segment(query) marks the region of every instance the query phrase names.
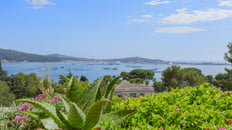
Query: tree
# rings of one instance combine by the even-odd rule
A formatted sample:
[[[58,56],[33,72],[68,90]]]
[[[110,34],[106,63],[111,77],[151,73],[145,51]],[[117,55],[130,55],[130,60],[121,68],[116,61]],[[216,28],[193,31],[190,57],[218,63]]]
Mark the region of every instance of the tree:
[[[220,73],[215,76],[215,80],[213,84],[218,87],[222,89],[224,91],[229,90],[227,91],[232,90],[232,76],[231,76],[227,73]]]
[[[214,77],[211,75],[207,75],[206,78],[208,83],[212,84],[216,81],[214,81]]]
[[[88,78],[87,80],[86,76],[81,75],[80,80],[81,81],[86,82],[84,81],[88,81]]]
[[[226,90],[232,90],[232,69],[225,68],[225,71],[228,73],[221,73],[216,75],[215,78],[214,85],[215,85],[225,91]],[[227,50],[229,51],[225,53],[224,58],[224,59],[230,63],[232,63],[232,42],[229,42],[229,44],[227,46],[229,50]]]
[[[180,73],[183,84],[182,85],[183,87],[188,86],[197,86],[207,81],[207,80],[203,74],[202,74],[200,69],[194,68],[184,68],[180,70]]]
[[[154,76],[155,75],[153,71],[149,70],[137,69],[132,70],[131,72],[129,72],[128,76],[129,74],[129,79],[133,79],[138,78],[145,80],[152,80]]]
[[[122,76],[123,80],[129,80],[128,73],[126,72],[122,72],[121,71],[120,76]]]
[[[151,87],[153,87],[155,92],[162,92],[166,90],[166,88],[163,83],[162,81],[157,81],[154,77],[153,82],[153,86]]]
[[[7,71],[3,70],[1,63],[1,60],[0,63],[0,81],[5,81],[5,80],[7,77]]]
[[[144,82],[144,80],[140,78],[135,78],[133,79],[132,80],[131,78],[130,83],[143,84]],[[146,81],[147,81],[147,80],[146,79]]]
[[[7,83],[0,81],[0,96],[1,94],[0,99],[0,107],[1,105],[4,106],[9,106],[10,104],[15,98],[14,93],[13,95],[10,91],[9,85],[8,87]]]
[[[229,62],[232,63],[232,42],[229,42],[229,44],[227,46],[229,50],[227,53],[225,53],[224,59]]]
[[[179,72],[180,71],[180,67],[178,66],[174,66],[176,65],[169,67],[165,70],[162,73],[162,78],[161,78],[163,82],[163,85],[167,87],[169,91],[172,88],[180,87],[182,84],[181,76]]]
[[[14,75],[13,74],[10,78],[10,81],[8,85],[9,85],[10,89],[11,92],[15,95],[16,99],[26,97],[33,97],[37,95],[40,91],[39,89],[40,85],[40,81],[36,74],[32,73],[28,75],[23,74],[25,73],[19,72],[18,74]]]
[[[121,72],[121,74],[120,74],[123,78],[123,80],[127,80],[131,82],[132,83],[143,84],[145,82],[146,84],[150,82],[148,81],[151,80],[154,78],[155,73],[153,71],[149,70],[137,69],[135,69],[129,72],[130,73],[125,72]]]

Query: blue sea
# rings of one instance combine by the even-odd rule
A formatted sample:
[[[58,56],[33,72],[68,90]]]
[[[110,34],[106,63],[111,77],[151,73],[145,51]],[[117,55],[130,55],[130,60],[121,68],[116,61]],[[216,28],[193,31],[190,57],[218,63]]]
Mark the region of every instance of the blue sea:
[[[162,76],[160,72],[164,70],[171,65],[163,65],[141,64],[130,64],[110,65],[98,63],[2,63],[2,66],[4,70],[8,71],[8,75],[15,74],[19,73],[17,72],[22,72],[26,74],[33,73],[35,73],[40,76],[44,76],[47,75],[56,82],[59,81],[59,75],[61,74],[66,75],[70,72],[74,75],[81,77],[79,76],[83,75],[86,76],[89,80],[91,82],[104,75],[114,75],[118,76],[123,71],[129,72],[130,71],[134,69],[142,69],[155,70],[155,78],[159,81],[160,81]],[[219,73],[223,73],[225,72],[224,68],[231,68],[231,66],[229,65],[178,65],[182,68],[185,68],[192,67],[201,69],[203,74],[206,75],[212,75],[214,76]]]

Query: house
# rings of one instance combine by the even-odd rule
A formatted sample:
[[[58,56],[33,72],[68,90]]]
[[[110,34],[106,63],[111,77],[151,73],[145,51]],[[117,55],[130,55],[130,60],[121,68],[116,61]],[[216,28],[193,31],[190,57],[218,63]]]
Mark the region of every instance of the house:
[[[115,90],[114,95],[120,97],[138,97],[146,95],[152,95],[154,92],[154,88],[148,85],[142,84],[130,83],[129,81],[123,80],[121,83],[115,86]]]

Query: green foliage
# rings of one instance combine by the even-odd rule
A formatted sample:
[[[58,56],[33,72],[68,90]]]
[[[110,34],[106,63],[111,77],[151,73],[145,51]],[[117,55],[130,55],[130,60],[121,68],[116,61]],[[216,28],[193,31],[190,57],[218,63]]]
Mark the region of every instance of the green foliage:
[[[138,78],[145,80],[152,80],[154,76],[154,72],[150,70],[134,69],[136,70],[133,70],[130,72],[129,73],[128,77],[129,75],[129,79],[133,79]]]
[[[214,78],[212,75],[207,75],[206,78],[208,83],[213,84],[215,79]]]
[[[227,46],[229,50],[227,53],[225,53],[224,59],[229,62],[232,63],[232,42],[229,42],[229,44]]]
[[[0,62],[0,81],[5,81],[7,77],[7,71],[3,70],[1,63],[1,60]]]
[[[104,77],[103,75],[103,79],[102,82],[101,82],[99,87],[101,91],[101,92],[105,92],[107,87],[112,80],[112,79],[111,75],[105,75]],[[100,79],[96,79],[98,80],[96,80],[91,84],[93,85]]]
[[[41,128],[42,126],[42,124],[36,120],[33,119],[29,117],[25,117],[28,119],[26,123],[21,122],[13,123],[12,122],[13,119],[17,116],[23,116],[19,113],[17,113],[18,108],[17,104],[13,103],[11,104],[9,105],[11,106],[5,107],[0,107],[0,129],[3,130],[25,130]]]
[[[136,79],[132,79],[131,78],[130,83],[143,84],[144,80],[140,78],[134,78]]]
[[[125,72],[121,72],[121,74],[120,75],[124,78],[122,79],[127,80],[131,82],[132,83],[142,84],[145,82],[143,81],[147,82],[146,80],[152,80],[154,76],[155,75],[153,71],[149,70],[137,69],[135,69],[130,72],[129,73]]]
[[[180,67],[178,66],[172,66],[170,67],[169,67],[165,70],[162,72],[162,79],[164,86],[166,86],[170,91],[170,88],[175,88],[179,86],[181,86],[182,82],[181,81],[181,76],[179,72],[180,71]]]
[[[66,96],[68,97],[59,96],[62,102],[61,105],[64,107],[60,107],[42,100],[30,99],[20,99],[16,101],[22,102],[26,102],[31,104],[39,109],[43,111],[46,116],[41,116],[41,113],[37,112],[38,113],[32,112],[21,112],[27,115],[31,116],[41,121],[46,129],[56,129],[59,127],[71,130],[89,130],[95,127],[98,123],[105,112],[111,111],[112,110],[108,107],[111,99],[114,92],[114,84],[118,81],[120,77],[116,78],[110,82],[104,94],[105,97],[99,98],[99,87],[103,78],[103,77],[98,80],[95,85],[91,87],[83,88],[79,82],[76,77],[72,76],[71,78],[65,78],[67,82]],[[114,113],[113,119],[109,118],[109,120],[115,119],[117,115],[118,123],[133,113],[135,113],[135,110],[125,110],[124,114],[120,113]],[[54,128],[49,127],[54,125]],[[49,124],[45,123],[49,121]]]
[[[149,85],[149,81],[147,80],[145,80],[145,84],[148,85]]]
[[[227,68],[228,72],[227,70],[228,73],[220,73],[215,76],[215,81],[213,83],[214,85],[220,88],[225,91],[228,90],[232,90],[232,76],[230,76],[229,71]]]
[[[172,88],[180,87],[191,86],[196,86],[201,84],[207,81],[207,78],[202,74],[200,69],[194,68],[184,68],[182,69],[178,66],[172,66],[163,71],[162,76],[163,85],[169,90]]]
[[[71,72],[70,70],[69,73],[69,74],[65,76],[61,75],[60,74],[59,84],[63,84],[62,85],[66,82],[73,76],[74,76]]]
[[[194,68],[184,68],[180,70],[181,79],[182,79],[184,87],[185,86],[196,86],[201,84],[205,82],[206,80],[205,76],[202,74],[200,69]]]
[[[19,73],[15,75],[11,75],[11,77],[9,77],[9,81],[7,81],[8,84],[10,88],[10,91],[15,95],[16,99],[22,98],[25,97],[31,97],[36,96],[39,92],[40,94],[39,86],[40,88],[40,80],[35,73],[32,73],[27,75],[21,72],[19,72]]]
[[[155,77],[153,81],[153,86],[151,87],[154,87],[154,91],[157,92],[161,92],[166,91],[166,87],[164,86],[163,82],[159,81],[156,81]]]
[[[153,94],[152,96],[148,95],[139,99],[129,98],[124,101],[114,97],[113,102],[114,102],[113,107],[114,110],[127,109],[136,109],[139,111],[137,113],[123,121],[121,125],[116,127],[110,126],[111,122],[107,121],[103,123],[109,127],[115,129],[144,129],[148,130],[161,129],[161,128],[169,130],[176,129],[189,129],[193,130],[202,129],[206,129],[208,128],[214,130],[221,128],[232,129],[232,123],[227,123],[226,120],[232,120],[232,106],[231,102],[232,98],[232,92],[223,92],[218,89],[213,87],[208,84],[204,84],[199,86],[193,87],[186,87],[182,89],[173,89],[169,92]]]
[[[87,77],[82,75],[81,74],[80,81],[86,82],[84,81],[88,81]]]
[[[9,86],[4,82],[1,82],[0,80],[0,96],[1,94],[0,98],[0,102],[1,104],[0,105],[5,106],[9,106],[11,103],[15,98],[14,94],[11,93],[10,90]]]

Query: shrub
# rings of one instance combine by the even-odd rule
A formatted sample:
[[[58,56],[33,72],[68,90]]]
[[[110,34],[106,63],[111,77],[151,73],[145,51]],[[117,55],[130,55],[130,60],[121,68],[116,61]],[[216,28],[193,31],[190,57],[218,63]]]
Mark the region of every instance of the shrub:
[[[232,92],[223,92],[218,89],[213,87],[208,84],[204,84],[196,87],[187,87],[183,89],[173,89],[169,92],[154,94],[151,96],[140,97],[139,99],[129,98],[127,100],[123,101],[116,98],[113,99],[114,104],[113,105],[113,110],[126,109],[137,109],[138,112],[126,120],[119,126],[113,129],[124,129],[128,128],[133,129],[180,129],[208,129],[213,130],[221,128],[225,128],[227,129],[232,128]],[[103,124],[109,124],[109,122],[103,122]],[[107,126],[110,127],[110,125]]]

